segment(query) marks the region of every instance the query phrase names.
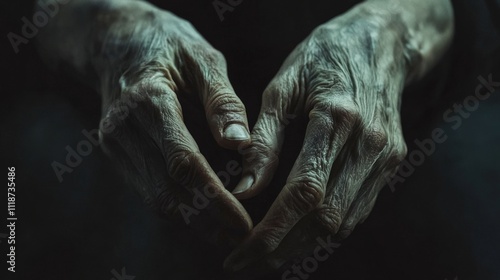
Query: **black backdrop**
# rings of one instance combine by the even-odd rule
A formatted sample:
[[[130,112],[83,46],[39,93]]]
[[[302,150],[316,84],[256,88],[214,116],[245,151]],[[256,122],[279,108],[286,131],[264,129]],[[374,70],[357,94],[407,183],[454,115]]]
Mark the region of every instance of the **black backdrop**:
[[[94,92],[64,76],[48,72],[38,59],[32,42],[20,46],[20,53],[15,55],[5,35],[10,32],[20,33],[22,16],[30,18],[33,13],[30,1],[2,2],[1,30],[2,80],[0,84],[2,101],[0,142],[3,166],[17,166],[17,272],[6,274],[11,279],[112,279],[112,269],[120,272],[123,267],[138,279],[220,279],[221,265],[224,255],[215,248],[200,241],[187,230],[174,228],[151,213],[134,192],[128,189],[101,151],[97,149],[59,183],[50,165],[52,161],[64,162],[66,145],[74,147],[82,138],[81,130],[97,128],[99,118],[99,98]],[[500,80],[499,65],[499,1],[456,0],[454,4],[457,30],[454,46],[445,59],[424,82],[406,89],[402,110],[405,136],[410,151],[415,150],[414,139],[428,138],[433,128],[442,127],[449,137],[403,184],[397,185],[395,193],[386,187],[380,195],[372,214],[309,279],[500,279],[500,162],[500,98],[497,91],[455,131],[443,120],[442,113],[473,94],[478,83],[477,77],[492,74],[494,80]],[[221,22],[210,1],[152,1],[157,5],[191,21],[201,34],[227,57],[231,82],[247,107],[250,124],[254,123],[259,109],[261,93],[288,54],[315,26],[348,9],[357,1],[307,1],[245,0]],[[300,146],[305,120],[299,119],[288,132],[282,162],[271,188],[257,198],[245,202],[255,221],[259,220],[283,183]],[[184,106],[185,115],[199,116],[188,118],[188,126],[214,170],[223,170],[230,159],[240,160],[239,155],[216,147],[199,112],[201,104]],[[7,244],[5,239],[0,239],[1,260],[6,259]],[[2,260],[2,274],[8,265]],[[230,184],[235,184],[239,178],[233,177]]]

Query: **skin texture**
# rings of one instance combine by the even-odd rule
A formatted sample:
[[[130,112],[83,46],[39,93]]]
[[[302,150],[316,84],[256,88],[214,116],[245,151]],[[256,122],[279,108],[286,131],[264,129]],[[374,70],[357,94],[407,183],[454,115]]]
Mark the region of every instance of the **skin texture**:
[[[115,162],[126,178],[152,207],[169,220],[192,227],[209,240],[227,246],[252,228],[252,221],[240,202],[225,188],[200,151],[195,141],[184,124],[181,106],[178,99],[182,95],[193,95],[200,98],[205,108],[205,114],[215,140],[223,147],[233,149],[250,140],[245,108],[235,93],[227,77],[225,58],[200,36],[190,23],[141,1],[74,1],[64,6],[39,37],[38,48],[42,58],[52,69],[69,72],[94,88],[102,95],[102,113],[100,127],[101,147]],[[188,213],[187,207],[197,210],[192,199],[198,191],[211,199],[209,204],[196,214]]]
[[[101,130],[103,150],[112,158],[149,204],[169,219],[183,221],[178,209],[181,202],[189,206],[196,189],[203,192],[207,185],[216,194],[207,209],[195,217],[190,225],[213,240],[227,243],[237,233],[246,233],[245,238],[225,261],[225,268],[230,272],[274,269],[315,247],[319,236],[340,240],[348,236],[357,225],[366,219],[375,203],[378,193],[406,155],[399,110],[404,86],[423,77],[438,61],[446,50],[453,36],[453,15],[449,0],[368,0],[315,29],[290,55],[263,94],[261,112],[250,138],[244,108],[228,81],[224,58],[200,36],[188,22],[140,1],[74,1],[67,4],[40,34],[39,51],[49,67],[70,72],[100,92],[103,100]],[[224,187],[200,152],[194,140],[185,127],[178,97],[185,94],[199,96],[204,104],[206,116],[214,137],[221,146],[234,149],[241,145],[251,144],[244,156],[244,171],[242,179],[231,195]],[[279,153],[284,140],[284,130],[291,116],[306,115],[309,119],[302,149],[288,177],[287,182],[264,218],[252,230],[252,221],[238,200],[253,197],[267,187],[279,163]],[[239,124],[241,129],[228,129],[231,124]]]
[[[276,269],[292,258],[309,253],[319,243],[315,240],[320,237],[342,240],[352,232],[356,225],[366,219],[374,205],[379,192],[404,158],[407,150],[402,131],[399,111],[404,85],[423,77],[443,54],[451,40],[453,32],[453,17],[450,1],[380,1],[363,2],[344,14],[318,27],[290,54],[277,74],[264,91],[260,115],[252,131],[252,147],[245,156],[243,178],[233,192],[240,200],[255,196],[268,185],[279,163],[279,154],[283,142],[287,116],[307,115],[309,119],[302,149],[281,191],[262,221],[256,225],[240,246],[226,259],[225,266],[228,271],[243,271],[247,274],[253,270]],[[422,23],[421,17],[428,19]]]

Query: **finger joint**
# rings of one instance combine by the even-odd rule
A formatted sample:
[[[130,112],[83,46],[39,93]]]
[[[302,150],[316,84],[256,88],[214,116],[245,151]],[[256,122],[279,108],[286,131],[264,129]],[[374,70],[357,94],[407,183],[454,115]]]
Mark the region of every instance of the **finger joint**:
[[[290,191],[292,200],[291,203],[292,207],[302,214],[306,214],[310,212],[316,208],[323,200],[324,195],[324,191],[319,182],[315,182],[311,180],[306,181],[302,181],[294,182],[289,184],[288,191]]]

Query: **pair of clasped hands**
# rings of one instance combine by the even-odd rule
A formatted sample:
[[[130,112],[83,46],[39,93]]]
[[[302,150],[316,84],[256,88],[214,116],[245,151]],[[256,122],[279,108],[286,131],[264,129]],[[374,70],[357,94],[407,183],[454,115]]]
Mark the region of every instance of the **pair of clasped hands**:
[[[378,193],[405,157],[406,147],[402,132],[399,109],[404,86],[411,81],[420,79],[444,53],[452,36],[452,19],[451,4],[446,0],[376,0],[363,2],[342,15],[317,27],[288,57],[263,93],[260,114],[254,127],[250,130],[244,106],[233,89],[228,78],[224,56],[210,45],[187,21],[142,1],[110,0],[106,1],[75,1],[66,5],[41,35],[39,51],[48,64],[68,63],[78,76],[96,87],[102,96],[103,104],[100,136],[103,150],[116,161],[128,179],[144,197],[146,201],[168,219],[185,223],[182,205],[191,206],[195,192],[210,193],[210,204],[198,214],[190,216],[190,226],[216,242],[238,241],[224,263],[226,270],[234,272],[264,263],[278,266],[294,256],[305,244],[316,244],[318,236],[329,236],[333,240],[340,240],[348,236],[358,224],[366,219],[375,203]],[[203,103],[207,122],[216,141],[222,148],[233,149],[244,148],[242,178],[232,192],[226,189],[199,150],[197,144],[184,124],[179,94],[197,95]],[[279,163],[280,149],[286,140],[284,132],[290,115],[309,117],[301,151],[281,191],[263,219],[255,226],[239,200],[256,196],[268,186]],[[122,104],[133,104],[124,114]]]

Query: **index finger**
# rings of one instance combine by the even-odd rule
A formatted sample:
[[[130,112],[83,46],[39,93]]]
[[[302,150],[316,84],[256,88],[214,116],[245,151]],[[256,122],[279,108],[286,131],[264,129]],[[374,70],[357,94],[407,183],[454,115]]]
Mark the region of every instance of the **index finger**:
[[[209,216],[208,220],[215,221],[223,227],[230,230],[245,232],[249,231],[252,226],[251,219],[239,201],[226,190],[222,183],[199,150],[198,146],[183,122],[182,111],[176,95],[163,80],[159,79],[156,83],[150,82],[141,84],[133,89],[130,94],[131,98],[135,101],[135,107],[130,115],[133,121],[145,129],[147,136],[153,140],[162,155],[164,164],[164,172],[176,183],[176,187],[180,186],[191,194],[192,200],[188,203],[182,203],[178,209],[183,216],[186,224],[190,224],[192,218],[196,215],[198,220],[205,216]],[[131,143],[137,145],[141,143]]]
[[[302,150],[298,157],[285,185],[263,220],[253,229],[250,235],[239,248],[234,251],[226,260],[225,266],[234,271],[242,268],[263,256],[275,250],[288,233],[302,218],[322,204],[326,187],[334,160],[348,139],[350,129],[354,124],[356,118],[351,118],[351,112],[349,107],[332,107],[328,105],[318,104],[310,111],[310,118]]]

